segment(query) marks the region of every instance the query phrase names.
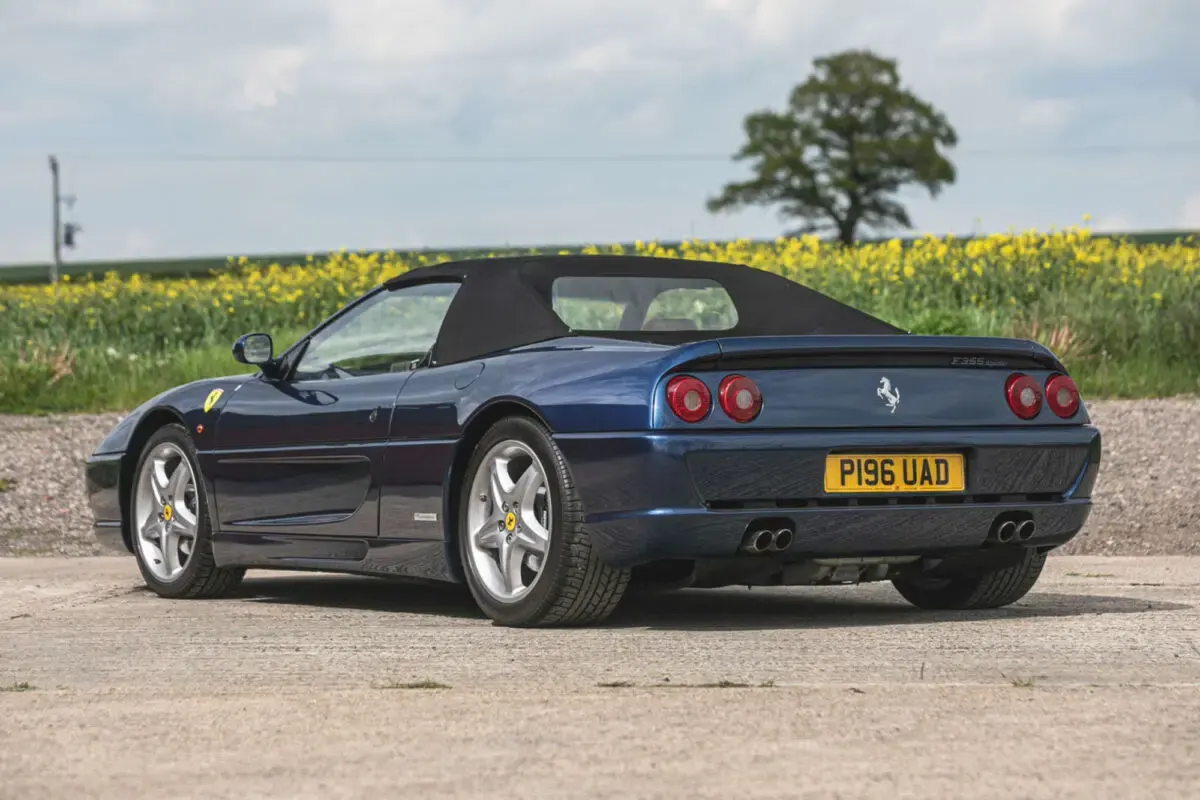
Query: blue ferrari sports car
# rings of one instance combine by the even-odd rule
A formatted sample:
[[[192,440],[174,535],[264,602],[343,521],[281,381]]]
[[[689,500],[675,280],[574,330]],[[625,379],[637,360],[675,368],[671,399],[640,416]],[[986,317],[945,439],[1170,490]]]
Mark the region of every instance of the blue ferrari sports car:
[[[1062,362],[1038,343],[1016,339],[913,335],[785,278],[745,266],[701,261],[615,256],[532,256],[452,262],[405,272],[355,299],[279,355],[267,333],[247,333],[233,344],[233,357],[257,372],[181,385],[142,404],[115,427],[86,461],[87,490],[99,538],[134,555],[147,586],[165,598],[198,598],[230,595],[249,568],[332,571],[466,583],[482,611],[498,624],[516,626],[577,625],[604,621],[633,586],[690,587],[813,585],[890,581],[911,604],[926,609],[992,609],[1021,599],[1038,579],[1049,551],[1075,537],[1088,517],[1102,443]]]

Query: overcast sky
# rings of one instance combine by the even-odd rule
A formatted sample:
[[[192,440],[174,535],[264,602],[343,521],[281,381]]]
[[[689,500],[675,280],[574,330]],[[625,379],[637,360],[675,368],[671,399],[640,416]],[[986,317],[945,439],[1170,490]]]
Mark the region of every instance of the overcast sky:
[[[898,58],[902,80],[945,112],[959,133],[958,182],[935,201],[915,195],[909,208],[918,233],[1078,225],[1086,212],[1100,229],[1200,227],[1200,2],[1183,0],[0,0],[0,263],[45,261],[50,253],[48,153],[58,153],[83,233],[69,260],[360,248],[563,243],[776,235],[786,227],[771,209],[724,216],[707,213],[705,199],[747,168],[728,160],[564,163],[380,163],[180,161],[178,156],[475,157],[732,154],[742,142],[741,120],[748,111],[782,106],[791,87],[805,78],[815,57],[854,46]]]

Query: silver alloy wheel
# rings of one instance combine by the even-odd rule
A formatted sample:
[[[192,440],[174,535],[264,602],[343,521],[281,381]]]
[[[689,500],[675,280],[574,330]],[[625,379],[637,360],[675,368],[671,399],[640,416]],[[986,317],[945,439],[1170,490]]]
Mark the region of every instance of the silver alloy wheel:
[[[470,568],[491,597],[500,603],[517,602],[531,590],[540,576],[550,546],[552,510],[545,469],[530,447],[519,440],[505,440],[493,446],[481,461],[470,486],[466,531]]]
[[[170,442],[159,443],[145,460],[137,480],[134,499],[133,527],[135,542],[143,561],[155,577],[165,583],[176,579],[186,566],[195,546],[198,524],[198,499],[195,476],[187,457],[179,446]]]

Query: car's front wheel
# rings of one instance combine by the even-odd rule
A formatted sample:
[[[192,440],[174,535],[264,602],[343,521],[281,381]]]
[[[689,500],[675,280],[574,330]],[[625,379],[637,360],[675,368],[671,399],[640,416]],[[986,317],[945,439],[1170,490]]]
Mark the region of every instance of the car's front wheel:
[[[1021,599],[1030,591],[1040,576],[1047,556],[1045,552],[1026,549],[1018,561],[939,577],[896,577],[892,583],[902,596],[912,604],[923,609],[942,610],[992,609],[1008,605]]]
[[[211,530],[204,487],[193,444],[185,429],[180,424],[169,424],[156,431],[145,444],[137,464],[129,502],[131,543],[139,568],[148,587],[161,596],[176,598],[211,598],[227,595],[241,582],[245,570],[217,567],[212,553]]]
[[[566,460],[544,427],[531,419],[513,417],[498,422],[477,444],[463,477],[458,517],[459,551],[470,590],[481,609],[497,623],[512,626],[582,625],[602,621],[616,608],[629,582],[630,571],[610,567],[598,558],[582,525],[582,507]]]

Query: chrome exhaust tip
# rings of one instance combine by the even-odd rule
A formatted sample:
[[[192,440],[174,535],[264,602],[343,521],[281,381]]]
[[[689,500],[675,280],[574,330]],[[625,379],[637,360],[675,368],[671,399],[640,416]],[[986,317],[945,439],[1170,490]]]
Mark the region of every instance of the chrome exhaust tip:
[[[1016,534],[1017,527],[1015,521],[1009,520],[999,525],[996,532],[996,540],[1001,543],[1008,543],[1012,541]]]
[[[772,543],[772,549],[777,552],[786,550],[791,544],[794,538],[793,531],[789,528],[782,528],[774,532]]]
[[[1019,541],[1024,542],[1032,538],[1035,532],[1035,524],[1033,519],[1028,519],[1021,522],[1016,531],[1016,537]]]
[[[772,549],[774,540],[774,532],[768,529],[762,529],[760,530],[750,531],[746,536],[741,549],[746,552],[754,554],[760,554]]]

